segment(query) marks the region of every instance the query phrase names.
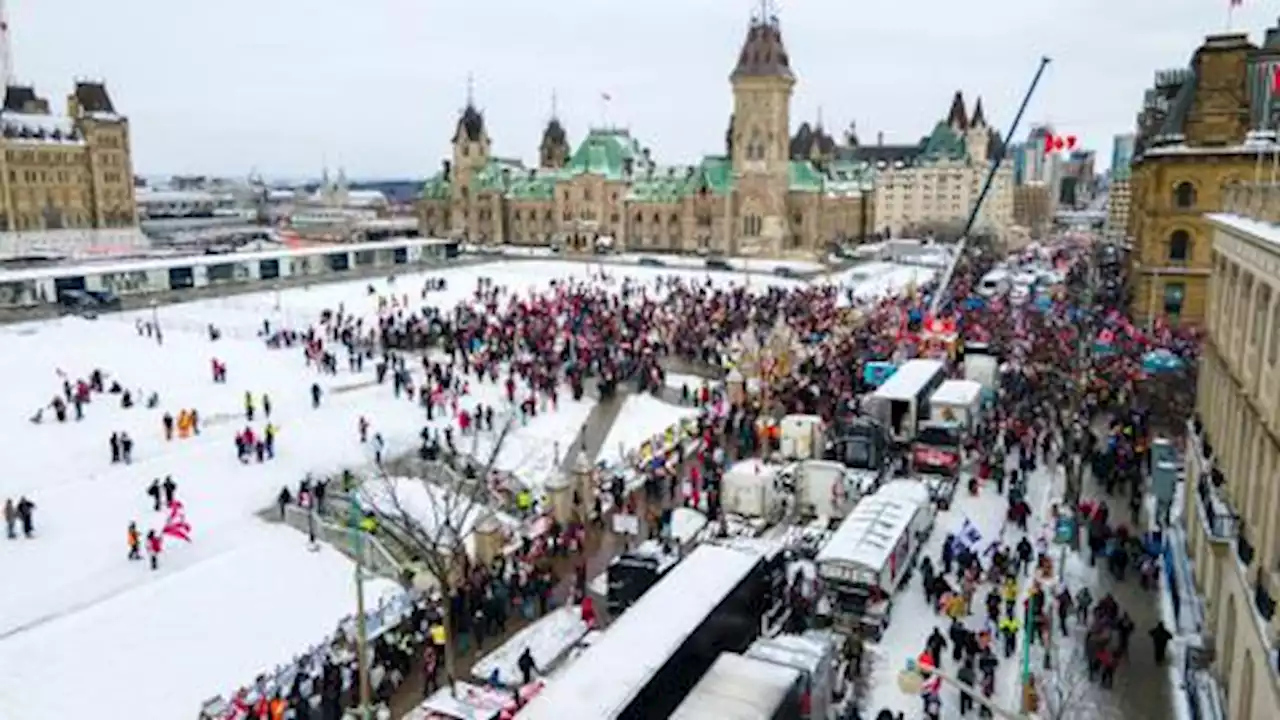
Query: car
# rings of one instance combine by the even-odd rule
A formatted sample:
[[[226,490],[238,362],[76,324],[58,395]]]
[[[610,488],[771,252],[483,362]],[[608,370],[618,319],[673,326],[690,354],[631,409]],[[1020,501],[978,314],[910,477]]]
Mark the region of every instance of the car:
[[[705,267],[710,270],[730,271],[734,269],[727,260],[720,258],[708,258],[705,262]]]
[[[777,266],[773,268],[773,274],[779,277],[786,278],[797,278],[798,276],[797,272],[792,268],[787,266]]]
[[[641,266],[652,267],[665,267],[666,265],[663,261],[657,258],[647,256],[643,256],[636,263]]]
[[[109,291],[86,291],[86,294],[92,298],[101,310],[119,310],[122,304],[120,297]]]
[[[70,314],[79,314],[88,317],[95,317],[98,310],[98,301],[86,291],[80,290],[65,290],[58,293],[58,303],[63,312]]]

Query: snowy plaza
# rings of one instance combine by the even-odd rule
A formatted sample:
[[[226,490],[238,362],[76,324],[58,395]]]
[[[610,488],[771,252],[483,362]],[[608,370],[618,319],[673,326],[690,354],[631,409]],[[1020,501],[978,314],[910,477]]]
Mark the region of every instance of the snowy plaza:
[[[159,720],[194,716],[203,700],[235,689],[311,647],[354,611],[353,565],[330,546],[309,553],[305,535],[257,517],[274,504],[282,485],[370,466],[373,454],[356,429],[364,417],[392,457],[417,447],[422,411],[374,381],[372,367],[321,375],[306,364],[301,349],[268,349],[259,334],[265,319],[275,328],[306,329],[327,309],[375,317],[379,297],[406,295],[416,307],[424,276],[405,276],[230,297],[84,319],[76,317],[2,327],[0,431],[6,439],[0,498],[26,497],[35,505],[33,538],[0,542],[0,720],[56,720],[119,713]],[[470,296],[481,276],[520,293],[545,291],[553,281],[601,273],[645,283],[662,274],[744,285],[745,274],[529,260],[447,269],[428,274],[447,280],[447,289],[430,293],[423,303],[446,309]],[[511,433],[495,464],[535,488],[558,466],[592,411],[589,395],[578,402],[568,399]],[[134,521],[142,534],[162,528],[166,513],[154,511],[147,487],[171,476],[193,532],[190,544],[166,537],[157,570],[127,559],[126,528]],[[621,422],[603,443],[599,460],[610,462],[689,414],[688,410],[640,395],[629,400]],[[96,393],[79,421],[57,422],[47,409],[40,423],[32,422],[36,411],[96,369],[133,396],[134,407],[124,409],[119,394]],[[232,438],[248,425],[260,433],[269,419],[245,420],[245,393],[257,401],[269,394],[276,456],[263,463],[239,463]],[[930,277],[931,271],[876,263],[831,280],[853,283],[856,296],[875,296]],[[160,416],[198,409],[200,434],[166,441]],[[126,432],[133,440],[132,463],[112,464],[108,438]],[[472,402],[500,403],[502,389],[481,384],[472,388]],[[371,602],[399,590],[390,580],[368,580]],[[795,286],[803,280],[754,274],[753,286]],[[226,383],[213,383],[211,369],[215,359],[227,367]],[[139,330],[152,321],[164,331],[162,344]],[[321,385],[324,401],[312,409],[311,383]],[[209,339],[210,324],[222,333],[217,341]]]

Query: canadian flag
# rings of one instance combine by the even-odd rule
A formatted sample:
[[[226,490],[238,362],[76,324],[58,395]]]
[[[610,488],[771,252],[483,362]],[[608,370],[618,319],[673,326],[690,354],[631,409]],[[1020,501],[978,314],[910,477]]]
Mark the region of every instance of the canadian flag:
[[[186,518],[183,504],[179,501],[175,500],[170,507],[169,516],[162,530],[162,535],[176,538],[191,543],[192,527]]]
[[[1044,153],[1047,155],[1058,152],[1074,150],[1078,143],[1078,138],[1074,135],[1056,135],[1051,133],[1045,135],[1044,146]]]

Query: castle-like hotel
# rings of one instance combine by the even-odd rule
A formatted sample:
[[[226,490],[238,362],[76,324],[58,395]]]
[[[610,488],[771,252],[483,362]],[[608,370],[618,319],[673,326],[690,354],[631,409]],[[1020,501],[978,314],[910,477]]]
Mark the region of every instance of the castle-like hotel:
[[[1001,139],[987,126],[980,102],[970,118],[958,92],[947,118],[915,146],[860,145],[852,130],[840,145],[818,125],[802,124],[794,136],[790,132],[790,102],[796,80],[776,17],[754,18],[730,78],[734,103],[723,155],[707,156],[694,165],[664,166],[656,162],[649,148],[625,129],[592,129],[575,150],[570,147],[565,127],[553,116],[542,135],[537,168],[495,156],[482,113],[469,101],[458,120],[452,142],[452,158],[425,185],[418,215],[426,236],[450,236],[481,244],[559,245],[585,251],[602,243],[639,251],[701,252],[778,257],[823,255],[831,242],[864,240],[876,234],[900,234],[921,221],[963,223]],[[997,231],[1012,221],[1012,172],[1002,170],[979,220]]]

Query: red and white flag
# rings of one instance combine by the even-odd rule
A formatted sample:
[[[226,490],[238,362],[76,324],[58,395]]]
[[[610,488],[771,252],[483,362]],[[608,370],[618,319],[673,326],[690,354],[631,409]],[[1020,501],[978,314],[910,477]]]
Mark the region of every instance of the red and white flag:
[[[613,99],[612,98],[610,94],[606,92],[602,92],[601,95],[602,100],[609,102]]]
[[[173,537],[189,543],[191,539],[192,527],[186,518],[183,503],[175,500],[170,507],[170,513],[162,531],[162,535]]]

